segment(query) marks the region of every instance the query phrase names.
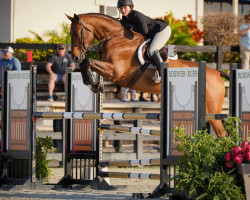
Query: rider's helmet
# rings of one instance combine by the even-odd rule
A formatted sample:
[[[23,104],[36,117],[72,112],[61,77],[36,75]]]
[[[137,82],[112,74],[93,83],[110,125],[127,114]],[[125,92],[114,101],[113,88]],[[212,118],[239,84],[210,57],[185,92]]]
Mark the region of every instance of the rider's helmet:
[[[123,6],[130,6],[131,8],[132,10],[134,6],[133,4],[133,1],[131,0],[118,0],[117,5],[118,9]]]

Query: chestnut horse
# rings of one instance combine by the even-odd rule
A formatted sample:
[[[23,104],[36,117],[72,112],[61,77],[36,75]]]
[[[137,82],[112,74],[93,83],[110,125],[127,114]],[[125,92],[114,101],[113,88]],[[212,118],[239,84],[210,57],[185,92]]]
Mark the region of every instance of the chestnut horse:
[[[96,13],[90,13],[88,14],[75,15],[72,17],[66,15],[71,22],[71,40],[72,44],[71,53],[72,58],[75,62],[79,62],[84,84],[91,86],[91,89],[95,92],[101,91],[103,89],[98,82],[96,82],[92,74],[92,71],[96,72],[104,78],[123,87],[128,87],[141,65],[138,59],[137,50],[141,43],[145,41],[144,37],[140,34],[128,29],[124,28],[118,20],[102,14]],[[206,70],[206,113],[221,113],[225,92],[225,88],[223,80],[221,79],[222,73],[214,69],[207,67]],[[130,88],[143,92],[159,94],[161,93],[161,83],[156,84],[152,79],[156,69],[147,68],[144,72]],[[91,42],[95,39],[99,41],[99,49],[98,47],[99,60],[89,59],[85,58],[85,54],[88,48],[92,47]],[[174,68],[189,67],[197,67],[198,63],[178,59],[169,61],[169,66]],[[224,136],[228,133],[223,132],[224,128],[221,120],[210,120],[209,122],[213,128],[218,137]]]

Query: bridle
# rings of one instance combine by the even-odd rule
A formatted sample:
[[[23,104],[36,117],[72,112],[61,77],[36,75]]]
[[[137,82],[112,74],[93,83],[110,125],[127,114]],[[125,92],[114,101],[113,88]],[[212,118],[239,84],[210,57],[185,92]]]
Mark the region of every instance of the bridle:
[[[83,21],[79,18],[79,23],[81,26],[81,34],[80,38],[81,36],[80,44],[73,44],[70,46],[74,47],[72,46],[80,47],[82,51],[83,51],[85,55],[87,51],[87,50],[93,47],[96,47],[94,48],[98,49],[97,45],[95,44],[89,45],[87,49],[84,41],[84,29],[93,34],[95,33],[81,22]],[[99,46],[105,41],[109,39],[109,40],[119,35],[120,33],[118,32],[120,32],[125,28],[121,27],[123,28],[119,29],[116,31],[105,37],[99,41],[99,45],[98,46]],[[114,34],[119,33],[116,35]],[[112,36],[114,37],[111,37]]]
[[[83,24],[81,19],[80,18],[79,23],[81,26],[81,37],[80,35],[81,39],[80,44],[73,44],[70,46],[74,47],[72,46],[80,47],[81,49],[84,53],[85,55],[86,53],[86,51],[91,47],[86,48],[84,40],[84,29],[92,33],[93,35],[94,33],[94,32],[84,25]]]

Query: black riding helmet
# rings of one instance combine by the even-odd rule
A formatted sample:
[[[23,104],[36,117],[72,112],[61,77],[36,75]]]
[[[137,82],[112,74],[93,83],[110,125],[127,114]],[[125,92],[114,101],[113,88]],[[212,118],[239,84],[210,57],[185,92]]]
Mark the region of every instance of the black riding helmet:
[[[133,1],[131,0],[118,0],[117,5],[118,9],[123,6],[130,6],[131,8],[132,10],[134,6],[133,4]]]

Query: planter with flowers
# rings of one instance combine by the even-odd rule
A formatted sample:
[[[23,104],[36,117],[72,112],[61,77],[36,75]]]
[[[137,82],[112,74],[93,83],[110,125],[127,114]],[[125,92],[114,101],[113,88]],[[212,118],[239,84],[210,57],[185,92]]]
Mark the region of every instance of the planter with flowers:
[[[225,155],[226,165],[228,168],[232,168],[236,166],[237,168],[237,172],[243,188],[244,188],[246,196],[246,199],[250,199],[250,142],[248,141],[246,141],[242,143],[241,146],[236,146],[232,147],[232,149],[230,153],[226,153]]]

